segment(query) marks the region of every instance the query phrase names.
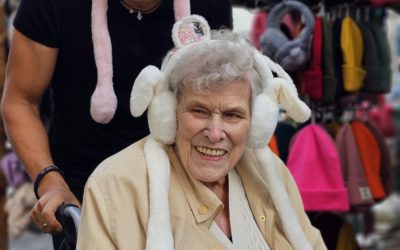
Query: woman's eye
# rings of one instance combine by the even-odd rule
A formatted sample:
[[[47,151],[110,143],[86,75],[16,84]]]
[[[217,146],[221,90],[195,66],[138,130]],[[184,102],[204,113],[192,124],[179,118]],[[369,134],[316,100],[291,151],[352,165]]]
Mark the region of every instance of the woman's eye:
[[[193,109],[192,112],[193,114],[199,117],[208,117],[209,113],[210,112],[205,111],[207,110],[199,109]]]
[[[241,118],[241,117],[238,113],[232,112],[227,112],[222,115],[227,119],[232,120],[242,119]]]

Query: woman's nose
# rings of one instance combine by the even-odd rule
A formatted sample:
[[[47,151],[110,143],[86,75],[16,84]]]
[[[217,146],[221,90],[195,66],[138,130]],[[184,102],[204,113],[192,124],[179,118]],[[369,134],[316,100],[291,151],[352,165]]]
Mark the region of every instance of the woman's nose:
[[[208,138],[211,143],[215,143],[224,139],[225,137],[226,139],[226,135],[224,127],[223,122],[220,115],[218,114],[213,114],[212,117],[207,123],[206,129],[204,131],[204,135]]]

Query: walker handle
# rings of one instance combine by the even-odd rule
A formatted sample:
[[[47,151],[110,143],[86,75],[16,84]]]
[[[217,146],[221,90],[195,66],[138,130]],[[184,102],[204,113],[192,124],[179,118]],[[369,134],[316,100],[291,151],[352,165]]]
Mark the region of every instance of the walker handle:
[[[79,227],[81,211],[79,207],[75,205],[71,204],[65,204],[63,205],[57,209],[56,213],[56,217],[63,227],[63,231],[65,236],[64,244],[72,246],[76,245],[77,238]]]

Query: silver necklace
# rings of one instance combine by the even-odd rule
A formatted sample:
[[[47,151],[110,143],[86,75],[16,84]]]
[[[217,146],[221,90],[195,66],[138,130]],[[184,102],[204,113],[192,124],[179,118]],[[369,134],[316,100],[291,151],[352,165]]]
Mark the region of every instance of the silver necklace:
[[[140,20],[144,17],[143,16],[142,14],[147,14],[151,13],[157,9],[161,4],[163,0],[159,0],[156,5],[148,9],[142,9],[136,8],[132,6],[127,2],[124,0],[120,0],[121,4],[126,8],[127,8],[130,14],[138,13],[137,14],[137,19]]]

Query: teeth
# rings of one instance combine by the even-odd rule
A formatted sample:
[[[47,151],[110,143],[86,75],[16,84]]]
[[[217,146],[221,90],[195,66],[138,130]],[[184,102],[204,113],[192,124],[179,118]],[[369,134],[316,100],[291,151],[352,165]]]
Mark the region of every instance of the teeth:
[[[212,149],[204,147],[196,147],[197,150],[202,153],[205,154],[212,156],[220,156],[224,155],[226,151],[224,150],[216,149]]]

